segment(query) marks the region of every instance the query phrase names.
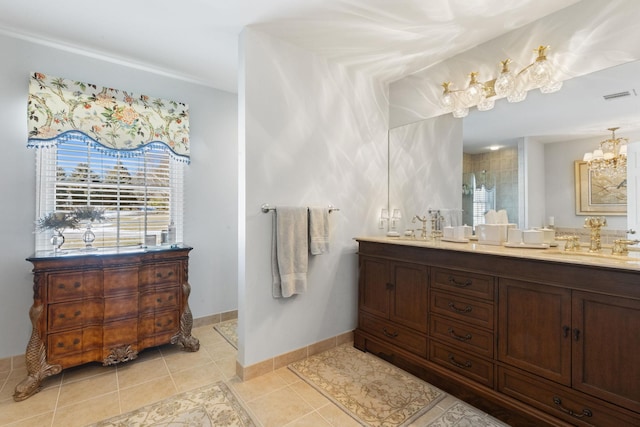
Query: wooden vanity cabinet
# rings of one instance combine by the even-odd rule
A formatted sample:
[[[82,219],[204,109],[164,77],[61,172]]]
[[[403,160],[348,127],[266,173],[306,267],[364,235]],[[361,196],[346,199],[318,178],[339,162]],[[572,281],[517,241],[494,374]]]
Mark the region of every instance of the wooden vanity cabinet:
[[[360,259],[359,300],[359,323],[363,329],[375,336],[421,356],[425,357],[427,352],[427,312],[428,300],[427,295],[428,272],[425,266],[364,256]]]
[[[39,390],[41,382],[47,376],[57,374],[63,369],[90,362],[101,362],[104,366],[134,360],[142,349],[168,343],[178,343],[187,351],[198,351],[200,342],[191,335],[193,320],[188,304],[190,289],[188,282],[188,262],[189,246],[159,250],[106,254],[87,253],[78,255],[36,256],[27,259],[33,264],[34,282],[34,300],[30,312],[32,332],[26,351],[27,378],[17,386],[14,395],[15,401],[24,400]]]
[[[377,354],[400,367],[467,401],[512,425],[543,426],[640,426],[640,271],[534,259],[369,241],[360,241],[359,323],[354,335],[354,343],[357,348]],[[402,313],[402,304],[408,304],[412,313],[418,306],[414,298],[428,296],[429,305],[419,316],[427,329],[426,335],[420,334],[427,344],[428,352],[424,355],[383,332],[394,331],[391,310]],[[400,266],[405,271],[426,271],[429,279],[412,298],[393,299],[393,266]],[[413,324],[409,330],[415,333],[425,329]],[[372,325],[380,326],[384,331],[378,333]]]

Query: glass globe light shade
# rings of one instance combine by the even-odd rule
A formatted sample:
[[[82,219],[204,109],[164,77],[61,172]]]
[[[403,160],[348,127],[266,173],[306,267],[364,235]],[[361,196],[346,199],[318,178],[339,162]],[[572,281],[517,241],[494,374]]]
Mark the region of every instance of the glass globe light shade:
[[[540,87],[540,91],[545,94],[557,92],[558,91],[562,88],[563,84],[562,82],[550,81],[548,84]]]
[[[531,69],[531,81],[537,86],[544,86],[548,85],[551,81],[551,72],[549,64],[546,60],[537,60],[533,65]]]
[[[599,160],[603,159],[604,155],[603,151],[600,149],[595,149],[593,153],[593,159],[595,160]]]
[[[484,97],[477,105],[477,109],[480,111],[487,111],[493,109],[495,105],[495,100],[492,98],[488,98]]]
[[[590,162],[592,160],[593,156],[594,155],[590,152],[588,152],[584,154],[583,161],[588,162]]]
[[[507,97],[508,102],[513,103],[521,102],[521,101],[525,100],[527,95],[527,91],[526,90],[518,89],[513,92],[509,95]]]
[[[606,160],[610,160],[614,158],[615,157],[613,152],[608,152],[604,153],[604,159]]]
[[[453,95],[450,93],[446,93],[442,95],[441,99],[441,103],[442,107],[449,111],[453,110],[455,102],[454,103]]]
[[[515,89],[515,78],[512,72],[508,71],[500,74],[496,80],[494,85],[494,89],[497,96],[502,97],[510,95]]]
[[[469,112],[469,109],[467,108],[458,108],[453,110],[452,115],[456,118],[463,118],[467,116]]]

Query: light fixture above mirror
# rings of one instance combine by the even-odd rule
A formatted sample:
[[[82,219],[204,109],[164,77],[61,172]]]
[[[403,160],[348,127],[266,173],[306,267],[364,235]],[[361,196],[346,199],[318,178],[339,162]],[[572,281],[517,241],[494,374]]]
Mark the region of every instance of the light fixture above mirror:
[[[447,112],[451,112],[455,118],[462,118],[467,116],[470,108],[476,106],[479,111],[490,111],[494,106],[496,98],[506,97],[509,102],[519,102],[524,100],[529,90],[539,88],[542,93],[550,93],[557,92],[562,87],[562,83],[553,79],[553,68],[547,58],[546,53],[550,46],[541,46],[534,50],[538,54],[534,61],[515,74],[509,69],[510,59],[501,61],[501,72],[497,78],[482,82],[478,81],[478,72],[470,72],[468,86],[464,89],[454,89],[451,82],[442,83],[443,91],[441,99],[441,103]]]
[[[584,153],[583,161],[587,162],[589,170],[597,175],[602,175],[610,177],[626,176],[627,154],[627,148],[628,138],[616,138],[615,131],[619,129],[618,127],[607,128],[612,134],[611,138],[601,141],[599,148],[591,152]]]

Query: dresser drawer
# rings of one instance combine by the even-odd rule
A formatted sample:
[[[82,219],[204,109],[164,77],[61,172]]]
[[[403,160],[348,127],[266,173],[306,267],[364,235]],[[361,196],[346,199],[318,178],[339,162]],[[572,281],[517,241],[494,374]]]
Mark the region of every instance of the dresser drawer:
[[[494,308],[493,304],[462,297],[454,294],[440,291],[431,291],[431,312],[467,322],[479,326],[492,330],[494,326]]]
[[[126,268],[108,269],[104,269],[104,295],[111,295],[136,292],[138,288],[138,267],[124,267]]]
[[[465,376],[470,379],[489,387],[493,387],[494,381],[494,366],[492,362],[481,359],[481,358],[437,342],[432,340],[429,346],[429,359],[433,362]]]
[[[152,265],[144,265],[140,270],[140,282],[141,286],[151,286],[160,284],[175,283],[179,282],[180,263],[176,262],[168,262],[166,263],[159,263]]]
[[[49,334],[47,341],[47,359],[51,364],[58,363],[68,355],[72,354],[76,354],[89,351],[93,349],[99,349],[102,345],[102,328],[99,326],[95,326],[64,332]]]
[[[135,294],[104,298],[104,322],[110,322],[137,316],[138,312],[138,293]]]
[[[494,354],[494,337],[492,333],[472,326],[462,322],[455,321],[446,317],[432,315],[430,319],[430,333],[431,337],[444,341],[465,351],[471,352],[488,358],[492,358]]]
[[[458,294],[485,299],[493,301],[494,296],[494,281],[493,277],[479,274],[464,272],[439,268],[433,268],[431,288],[441,289]]]
[[[140,296],[140,312],[158,311],[166,309],[179,309],[179,291],[177,287],[173,287],[165,290],[156,290],[156,292],[142,293]]]
[[[110,349],[136,343],[138,334],[138,319],[135,318],[105,323],[103,327],[103,333],[104,349]]]
[[[154,335],[166,333],[168,332],[173,333],[178,330],[179,322],[179,311],[175,310],[172,311],[142,316],[139,322],[139,333],[141,337],[149,337]]]
[[[75,301],[62,303],[52,304],[48,306],[48,313],[47,320],[49,331],[55,332],[60,330],[80,327],[84,325],[95,324],[101,324],[103,316],[103,304],[101,299],[88,299],[90,300]]]
[[[420,334],[407,328],[403,327],[391,322],[361,313],[360,318],[360,328],[365,331],[375,336],[422,357],[426,357],[427,353],[427,341],[426,336]]]
[[[518,371],[502,367],[498,367],[498,387],[499,391],[551,414],[556,417],[578,426],[620,427],[625,426],[640,426],[640,415],[613,405],[609,405],[600,400],[594,399],[553,382],[545,380],[539,378],[535,379]]]
[[[62,273],[55,273],[48,275],[47,283],[48,299],[49,302],[55,302],[92,297],[98,297],[102,296],[101,272],[93,270],[94,271],[85,271]]]

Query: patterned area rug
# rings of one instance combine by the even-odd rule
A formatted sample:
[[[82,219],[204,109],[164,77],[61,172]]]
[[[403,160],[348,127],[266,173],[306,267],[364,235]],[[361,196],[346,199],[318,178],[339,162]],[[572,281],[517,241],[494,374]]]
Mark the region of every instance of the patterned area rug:
[[[395,427],[406,426],[430,409],[446,395],[443,391],[370,354],[362,352],[346,344],[291,364],[289,368],[304,380],[342,408],[355,419],[364,425],[380,427]]]
[[[237,319],[234,319],[222,322],[215,325],[214,329],[218,331],[233,347],[237,349],[238,345],[237,344]]]
[[[192,427],[216,427],[220,426],[237,427],[255,427],[256,425],[242,405],[227,385],[222,382],[193,390],[121,415],[104,420],[90,426],[91,427],[140,427],[144,426],[165,427],[187,426]]]
[[[459,401],[450,406],[444,413],[434,420],[427,424],[428,427],[509,427],[508,425],[501,422],[487,414],[463,402]]]

